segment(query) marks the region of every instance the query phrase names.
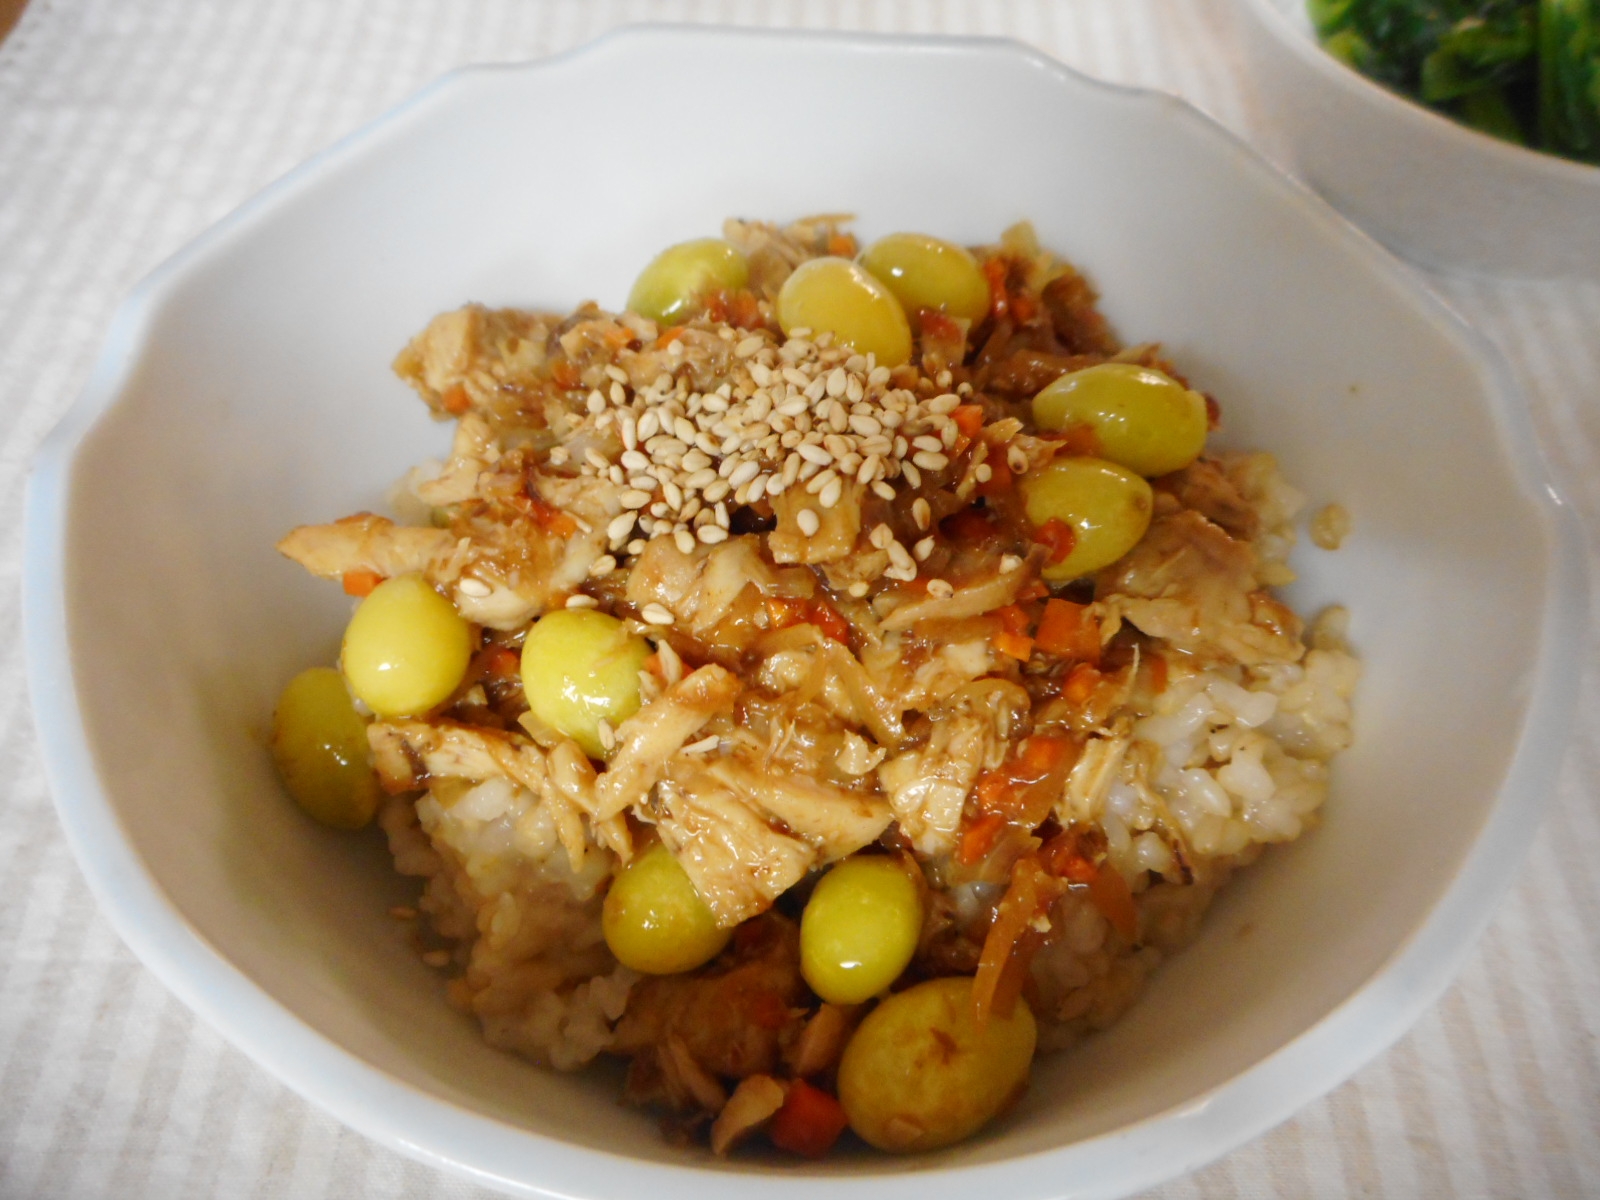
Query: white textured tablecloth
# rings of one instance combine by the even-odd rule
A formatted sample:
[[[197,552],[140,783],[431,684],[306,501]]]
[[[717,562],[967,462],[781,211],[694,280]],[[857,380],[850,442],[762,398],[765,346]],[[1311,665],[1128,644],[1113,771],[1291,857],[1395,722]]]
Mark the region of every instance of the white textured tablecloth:
[[[1027,3],[883,0],[622,3],[585,0],[34,0],[0,51],[0,577],[0,880],[0,1197],[458,1197],[487,1194],[373,1144],[301,1101],[198,1022],[133,959],[98,911],[61,837],[45,786],[24,687],[18,597],[23,486],[33,450],[80,390],[113,310],[133,283],[170,252],[282,172],[460,63],[539,57],[579,44],[624,21],[655,20],[1014,35],[1093,75],[1179,92],[1255,143],[1271,148],[1270,128],[1244,77],[1223,0],[1043,0]],[[1600,701],[1593,663],[1585,670],[1577,730],[1550,816],[1506,901],[1456,984],[1400,1043],[1333,1093],[1251,1144],[1151,1194],[1163,1197],[1594,1196],[1600,1188]],[[1600,283],[1518,284],[1433,278],[1429,281],[1506,353],[1526,392],[1538,434],[1594,545],[1600,514]]]

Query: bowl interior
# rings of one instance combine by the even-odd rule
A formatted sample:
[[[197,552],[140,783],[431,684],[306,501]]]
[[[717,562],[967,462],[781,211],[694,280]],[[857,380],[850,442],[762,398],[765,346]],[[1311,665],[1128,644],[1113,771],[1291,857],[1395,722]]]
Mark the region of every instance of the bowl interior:
[[[515,1129],[633,1161],[683,1163],[648,1118],[617,1107],[614,1075],[554,1076],[485,1047],[385,912],[412,896],[389,870],[379,835],[343,836],[311,827],[280,795],[263,741],[276,691],[301,666],[331,661],[350,602],[275,554],[272,543],[291,526],[375,507],[407,466],[445,451],[449,435],[387,370],[395,353],[434,313],[467,301],[567,308],[588,297],[618,307],[637,268],[666,243],[716,231],[722,217],[854,210],[865,236],[907,227],[976,243],[1021,218],[1090,274],[1125,340],[1162,340],[1178,364],[1221,402],[1228,445],[1270,449],[1315,505],[1338,500],[1352,512],[1354,533],[1336,554],[1303,546],[1291,599],[1304,612],[1343,602],[1364,667],[1355,748],[1338,761],[1324,826],[1240,877],[1215,909],[1200,943],[1163,969],[1130,1017],[1077,1051],[1043,1062],[1021,1110],[980,1141],[913,1164],[849,1157],[807,1171],[844,1176],[987,1163],[1062,1147],[1185,1108],[1273,1054],[1348,1000],[1399,951],[1442,896],[1492,811],[1526,715],[1548,564],[1541,517],[1500,430],[1494,383],[1451,323],[1337,219],[1174,101],[1091,85],[1013,46],[638,32],[542,65],[461,74],[271,192],[183,256],[147,293],[143,333],[72,462],[65,551],[70,670],[103,796],[61,796],[68,822],[114,823],[181,923],[137,937],[193,940],[323,1039],[397,1081],[409,1104],[442,1101]],[[705,139],[667,136],[652,114],[664,71],[679,79],[715,78],[728,95],[807,94],[806,121],[773,121],[760,105],[727,105]],[[340,1116],[450,1159],[472,1156],[431,1125],[397,1112],[379,1122],[318,1093],[316,1062],[285,1063],[195,985],[187,994],[214,1022]],[[551,1148],[493,1169],[547,1185],[565,1169]],[[567,1184],[582,1195],[606,1190],[579,1172]],[[728,1173],[781,1169],[737,1162]]]

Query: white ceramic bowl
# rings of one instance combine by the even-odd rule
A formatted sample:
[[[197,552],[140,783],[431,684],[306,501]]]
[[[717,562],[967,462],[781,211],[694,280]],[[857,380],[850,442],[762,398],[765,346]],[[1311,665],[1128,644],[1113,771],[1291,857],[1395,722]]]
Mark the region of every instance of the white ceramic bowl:
[[[1453,122],[1366,79],[1320,49],[1303,0],[1233,0],[1259,99],[1298,174],[1333,204],[1400,255],[1435,269],[1535,278],[1567,276],[1600,279],[1600,169],[1509,144]]]
[[[85,394],[42,451],[30,493],[25,594],[30,683],[61,822],[106,912],[135,951],[187,1003],[272,1073],[352,1126],[402,1151],[526,1194],[590,1197],[799,1198],[1116,1196],[1199,1165],[1285,1118],[1387,1045],[1444,987],[1501,893],[1551,791],[1579,654],[1580,559],[1506,375],[1472,334],[1372,242],[1177,99],[1093,83],[1013,43],[640,29],[543,63],[461,71],[273,186],[161,267],[122,308]],[[303,664],[331,659],[349,602],[275,554],[273,541],[290,526],[377,505],[396,475],[448,439],[387,369],[394,352],[435,312],[468,301],[566,306],[591,296],[618,305],[638,267],[666,243],[715,230],[726,213],[777,217],[855,209],[868,236],[904,226],[977,242],[1024,216],[1100,285],[1107,313],[1127,339],[1163,339],[1181,368],[1222,399],[1231,443],[1270,448],[1315,502],[1343,501],[1355,524],[1345,550],[1301,552],[1295,604],[1348,603],[1365,668],[1355,748],[1340,760],[1324,827],[1248,871],[1224,896],[1199,943],[1169,965],[1125,1022],[1071,1054],[1041,1062],[1021,1109],[975,1142],[917,1160],[847,1155],[820,1165],[711,1157],[662,1142],[653,1118],[618,1106],[615,1073],[557,1076],[485,1047],[385,914],[411,893],[388,869],[380,840],[314,829],[281,796],[261,736],[278,687]],[[663,79],[715,79],[714,95],[754,99],[660,121]]]

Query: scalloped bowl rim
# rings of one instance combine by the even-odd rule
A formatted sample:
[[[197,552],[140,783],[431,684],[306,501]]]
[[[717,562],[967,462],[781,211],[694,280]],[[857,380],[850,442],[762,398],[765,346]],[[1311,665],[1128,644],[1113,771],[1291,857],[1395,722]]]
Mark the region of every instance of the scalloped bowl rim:
[[[118,310],[87,386],[39,451],[29,484],[24,536],[24,624],[28,680],[48,778],[66,837],[105,915],[134,952],[175,994],[269,1073],[366,1136],[423,1162],[456,1170],[480,1183],[530,1195],[639,1195],[741,1198],[753,1183],[775,1198],[924,1197],[930,1189],[991,1189],[995,1194],[1116,1196],[1147,1187],[1204,1164],[1264,1131],[1334,1087],[1400,1036],[1447,986],[1488,921],[1534,831],[1560,762],[1580,658],[1568,651],[1580,632],[1585,579],[1576,521],[1548,479],[1507,370],[1485,343],[1376,244],[1189,104],[1167,94],[1098,82],[1010,39],[781,32],[644,25],[624,28],[548,60],[460,67],[280,178],[166,260],[141,282]],[[928,47],[1009,54],[1051,73],[1066,87],[1110,91],[1133,103],[1164,107],[1248,171],[1264,172],[1307,219],[1335,223],[1360,244],[1371,268],[1411,292],[1475,354],[1490,381],[1494,415],[1521,486],[1537,504],[1551,548],[1536,679],[1516,752],[1481,835],[1432,913],[1379,972],[1322,1020],[1269,1057],[1190,1104],[1087,1141],[992,1163],[918,1170],[909,1162],[887,1161],[881,1175],[748,1174],[645,1162],[580,1148],[461,1108],[396,1080],[310,1028],[214,950],[178,911],[132,848],[96,771],[76,700],[65,608],[68,502],[74,458],[84,439],[120,395],[154,318],[181,277],[214,251],[248,235],[257,220],[343,166],[371,143],[403,134],[415,117],[496,75],[544,72],[550,65],[595,54],[616,40],[664,38],[808,39],[895,53]]]

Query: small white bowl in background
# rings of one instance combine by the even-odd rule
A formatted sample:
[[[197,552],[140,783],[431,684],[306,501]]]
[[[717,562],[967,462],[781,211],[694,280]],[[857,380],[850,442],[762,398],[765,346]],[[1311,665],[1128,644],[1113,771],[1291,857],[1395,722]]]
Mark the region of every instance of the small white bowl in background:
[[[1368,79],[1324,51],[1318,43],[1303,0],[1233,0],[1261,108],[1297,173],[1335,206],[1396,252],[1428,268],[1526,278],[1583,277],[1600,280],[1600,168],[1517,146],[1459,124]]]
[[[1012,42],[644,28],[542,63],[462,70],[282,180],[186,248],[142,284],[118,314],[86,392],[40,453],[28,500],[24,594],[30,693],[61,822],[89,882],[126,942],[176,994],[256,1061],[344,1122],[392,1147],[523,1195],[714,1200],[918,1200],[1120,1196],[1205,1163],[1291,1115],[1387,1046],[1445,987],[1505,888],[1553,790],[1581,653],[1582,561],[1572,520],[1549,487],[1518,396],[1491,352],[1401,265],[1309,193],[1178,99],[1094,83]],[[725,1162],[663,1141],[652,1116],[620,1107],[615,1071],[559,1076],[487,1047],[386,913],[414,893],[389,867],[381,839],[316,828],[281,793],[262,737],[278,689],[306,664],[332,661],[350,602],[273,551],[289,527],[380,505],[393,479],[450,442],[387,365],[433,314],[469,301],[567,309],[588,298],[619,306],[637,269],[668,243],[716,232],[727,214],[777,219],[852,209],[866,238],[905,227],[977,243],[1028,217],[1044,243],[1083,267],[1125,340],[1161,340],[1184,373],[1220,399],[1229,445],[1270,449],[1314,505],[1342,501],[1354,523],[1343,550],[1301,549],[1290,599],[1303,613],[1343,602],[1364,667],[1353,748],[1337,761],[1323,825],[1242,873],[1220,898],[1198,943],[1166,965],[1125,1020],[1072,1052],[1041,1060],[1020,1108],[970,1143],[916,1159],[849,1153],[818,1165],[750,1156]]]

